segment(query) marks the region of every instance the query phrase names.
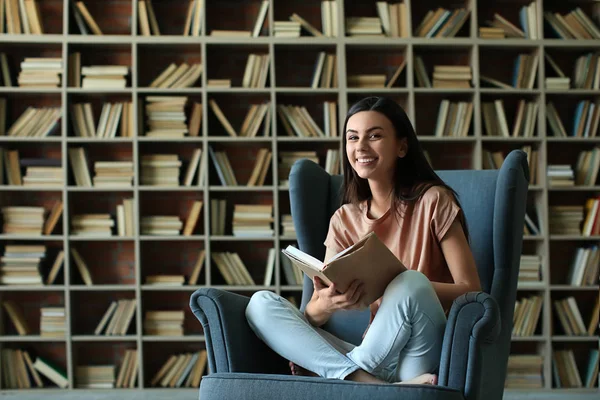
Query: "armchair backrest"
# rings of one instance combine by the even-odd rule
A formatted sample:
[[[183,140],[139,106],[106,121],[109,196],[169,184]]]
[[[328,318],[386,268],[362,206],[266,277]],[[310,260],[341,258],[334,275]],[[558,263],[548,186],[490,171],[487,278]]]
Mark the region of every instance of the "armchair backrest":
[[[438,175],[457,192],[468,226],[471,248],[475,258],[483,290],[494,297],[499,306],[502,327],[496,348],[499,364],[505,367],[509,351],[518,272],[522,245],[523,228],[529,173],[526,155],[522,150],[514,150],[507,156],[500,170],[458,170],[438,171]],[[324,241],[328,230],[329,220],[341,203],[342,176],[330,176],[318,165],[308,160],[298,160],[290,172],[290,198],[292,215],[300,249],[322,260],[325,253]],[[369,317],[368,310],[360,312],[350,312],[336,313],[323,328],[351,343],[359,344]],[[313,293],[312,281],[305,276],[301,306],[303,310]],[[504,375],[504,367],[499,373]],[[501,375],[502,385],[505,378]]]

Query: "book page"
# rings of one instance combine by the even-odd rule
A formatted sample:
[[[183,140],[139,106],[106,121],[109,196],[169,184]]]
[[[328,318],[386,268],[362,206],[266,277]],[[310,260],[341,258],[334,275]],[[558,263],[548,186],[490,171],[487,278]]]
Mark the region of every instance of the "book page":
[[[282,252],[288,256],[294,258],[308,266],[320,271],[323,269],[324,265],[322,262],[315,258],[290,245]]]

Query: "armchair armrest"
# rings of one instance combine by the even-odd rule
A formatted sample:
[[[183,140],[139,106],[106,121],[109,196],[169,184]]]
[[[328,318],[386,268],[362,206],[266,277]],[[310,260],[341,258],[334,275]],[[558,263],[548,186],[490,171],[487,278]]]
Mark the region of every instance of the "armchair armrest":
[[[245,372],[268,373],[289,373],[289,368],[286,361],[268,347],[257,337],[248,324],[245,315],[245,311],[250,298],[222,290],[210,288],[203,288],[195,291],[192,295],[190,301],[190,307],[195,316],[202,324],[204,332],[210,372]]]
[[[499,336],[501,325],[499,308],[496,302],[489,294],[482,292],[471,292],[458,297],[454,302],[450,311],[444,336],[438,381],[440,385],[461,390],[466,400],[480,400],[480,390],[486,375],[492,373],[495,360],[486,353],[493,354],[490,350]]]

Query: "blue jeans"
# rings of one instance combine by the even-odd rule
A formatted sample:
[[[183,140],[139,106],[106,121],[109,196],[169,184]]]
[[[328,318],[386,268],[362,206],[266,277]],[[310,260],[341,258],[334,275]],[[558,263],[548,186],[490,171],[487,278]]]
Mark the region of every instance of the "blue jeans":
[[[259,291],[253,295],[246,309],[246,317],[251,328],[268,346],[284,358],[324,378],[343,379],[352,372],[361,369],[384,381],[395,382],[407,380],[426,373],[434,372],[439,366],[446,316],[430,281],[419,271],[408,270],[394,278],[386,288],[380,308],[361,344],[357,346],[344,341],[318,327],[312,326],[301,312],[284,298],[270,291]]]

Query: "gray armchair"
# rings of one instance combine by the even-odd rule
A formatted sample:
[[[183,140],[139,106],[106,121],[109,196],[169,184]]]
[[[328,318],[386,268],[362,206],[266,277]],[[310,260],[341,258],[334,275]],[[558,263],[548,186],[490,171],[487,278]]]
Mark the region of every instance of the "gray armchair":
[[[204,327],[210,374],[201,379],[200,394],[202,400],[299,399],[439,399],[502,400],[511,336],[513,312],[521,250],[529,171],[525,153],[517,150],[510,152],[500,170],[483,170],[439,171],[440,177],[458,192],[469,228],[471,246],[477,265],[483,291],[464,294],[455,300],[449,313],[438,374],[438,386],[419,385],[361,384],[352,382],[290,375],[288,364],[259,340],[247,324],[244,312],[250,298],[211,288],[203,288],[193,293],[189,306]],[[330,176],[319,166],[308,160],[300,160],[294,165],[290,174],[290,195],[292,212],[300,249],[322,260],[325,252],[323,244],[330,217],[340,204],[341,176]],[[324,328],[347,341],[358,344],[370,317],[367,311],[336,313]],[[313,291],[311,280],[305,277],[301,307],[305,307]]]

